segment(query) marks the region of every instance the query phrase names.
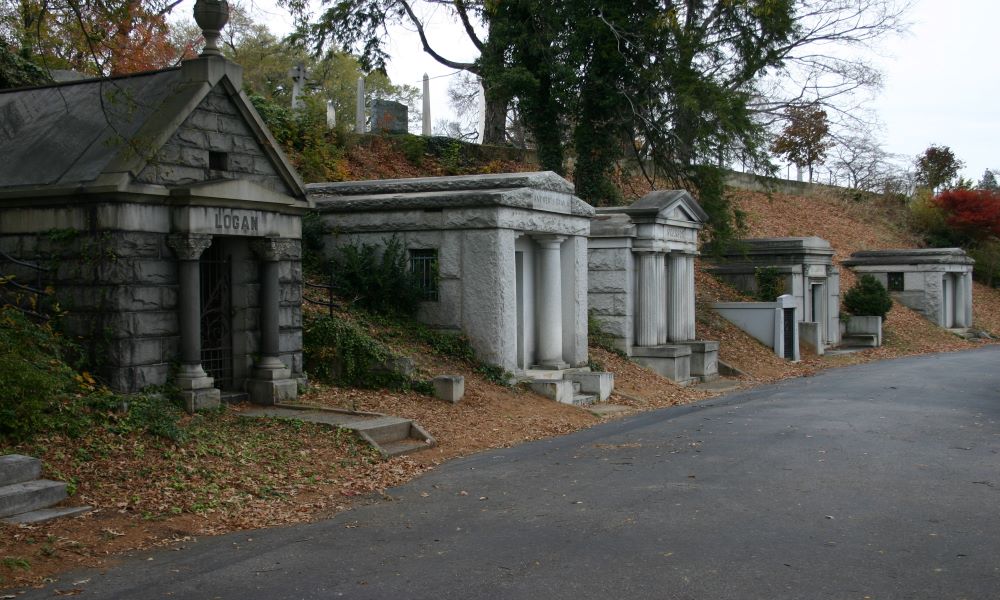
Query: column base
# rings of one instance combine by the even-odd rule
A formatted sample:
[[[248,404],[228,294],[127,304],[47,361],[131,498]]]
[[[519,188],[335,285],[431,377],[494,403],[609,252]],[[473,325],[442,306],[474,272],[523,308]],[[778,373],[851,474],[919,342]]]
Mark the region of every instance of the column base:
[[[555,362],[538,363],[540,364],[532,365],[530,368],[534,370],[562,370],[567,369],[571,366],[567,363],[562,361],[553,361]]]
[[[691,370],[691,348],[684,345],[662,345],[658,346],[633,346],[632,359],[638,363],[682,386],[692,383]]]
[[[694,378],[698,379],[702,382],[712,381],[719,378],[718,367],[718,356],[720,343],[717,341],[703,340],[679,342],[678,345],[688,346],[692,350],[690,361],[690,375]]]
[[[270,405],[282,402],[289,402],[297,399],[298,383],[297,379],[274,379],[268,380],[250,379],[245,382],[250,402],[255,404]]]
[[[192,413],[203,410],[217,409],[221,404],[221,393],[219,389],[212,387],[193,389],[182,390],[180,393],[186,411]]]

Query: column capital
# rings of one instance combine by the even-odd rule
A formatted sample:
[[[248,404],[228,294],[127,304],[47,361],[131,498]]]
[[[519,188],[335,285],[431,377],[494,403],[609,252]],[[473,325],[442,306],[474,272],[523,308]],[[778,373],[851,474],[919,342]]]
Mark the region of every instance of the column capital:
[[[265,261],[277,261],[289,256],[296,254],[297,248],[297,240],[282,238],[259,238],[251,241],[250,246],[256,256]]]
[[[636,248],[632,247],[632,253],[644,256],[657,255],[664,256],[662,255],[667,255],[668,251],[651,248]]]
[[[213,235],[203,234],[176,233],[168,236],[168,244],[180,260],[198,260],[202,254],[211,244],[213,239]]]
[[[558,247],[568,237],[564,235],[544,234],[534,234],[530,237],[542,247]]]

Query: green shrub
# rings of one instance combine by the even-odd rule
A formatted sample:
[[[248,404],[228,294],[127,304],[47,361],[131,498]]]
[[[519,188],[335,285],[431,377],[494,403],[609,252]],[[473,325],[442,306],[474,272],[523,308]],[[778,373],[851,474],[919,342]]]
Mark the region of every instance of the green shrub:
[[[33,323],[12,307],[2,307],[0,311],[0,437],[15,441],[26,439],[46,428],[50,417],[59,412],[60,407],[67,402],[78,387],[75,371],[63,359],[64,340],[48,326]]]
[[[785,282],[784,278],[776,267],[759,267],[755,269],[754,274],[756,285],[756,298],[762,302],[774,302],[777,298],[785,293]]]
[[[864,274],[857,282],[844,296],[844,308],[847,313],[858,316],[880,316],[884,320],[892,305],[892,300],[886,288],[872,275]]]
[[[379,388],[383,387],[397,389],[410,387],[408,376],[384,367],[394,358],[389,348],[369,335],[358,326],[350,321],[324,316],[305,320],[303,331],[303,355],[310,374],[319,380],[359,387]]]
[[[423,292],[416,277],[410,270],[406,250],[397,237],[392,237],[383,248],[368,244],[351,244],[340,247],[333,259],[333,285],[338,295],[373,313],[395,315],[414,315],[423,296]]]
[[[116,394],[98,384],[88,372],[76,372],[64,359],[72,346],[49,326],[33,323],[12,307],[2,307],[0,311],[0,439],[15,443],[29,439],[36,434],[46,432],[60,432],[75,437],[98,425],[118,433],[143,432],[181,442],[185,436],[179,424],[182,411],[169,398],[161,394],[143,394],[127,397]]]

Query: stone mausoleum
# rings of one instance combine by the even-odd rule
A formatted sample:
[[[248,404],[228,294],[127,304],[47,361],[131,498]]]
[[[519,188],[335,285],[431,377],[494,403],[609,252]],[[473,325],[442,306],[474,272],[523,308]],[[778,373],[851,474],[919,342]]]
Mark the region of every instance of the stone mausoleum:
[[[309,206],[302,183],[242,91],[241,68],[223,58],[210,44],[202,56],[171,69],[126,76],[78,81],[33,88],[0,91],[0,143],[4,162],[0,177],[0,272],[51,286],[66,315],[64,322],[68,333],[82,340],[113,389],[133,393],[152,385],[177,384],[191,410],[219,404],[220,397],[249,395],[252,401],[266,403],[295,397],[302,370],[300,237],[302,215]]]
[[[587,238],[594,209],[574,195],[572,185],[553,172],[540,172],[313,184],[306,187],[329,232],[327,250],[348,244],[384,245],[394,236],[407,248],[412,269],[420,275],[425,295],[417,318],[434,327],[464,331],[480,359],[519,374],[531,370],[553,370],[587,366]]]
[[[827,347],[835,346],[840,343],[840,299],[839,270],[833,262],[834,252],[828,241],[817,237],[787,237],[783,238],[756,238],[739,240],[725,248],[715,265],[709,269],[714,275],[745,293],[757,294],[756,272],[758,268],[775,268],[784,281],[784,293],[793,296],[795,303],[795,315],[801,340],[807,343],[820,353]]]
[[[959,248],[940,248],[936,249],[902,249],[863,251],[853,253],[843,264],[860,274],[871,274],[887,288],[895,300],[921,313],[924,317],[942,327],[952,329],[965,329],[972,325],[972,280],[974,260]]]
[[[698,253],[698,233],[707,219],[706,213],[688,192],[681,190],[662,190],[651,192],[629,206],[599,208],[592,224],[589,245],[589,299],[590,309],[605,331],[613,336],[618,347],[638,362],[677,382],[686,383],[695,378],[705,381],[716,378],[718,373],[718,341],[696,341],[694,260]]]

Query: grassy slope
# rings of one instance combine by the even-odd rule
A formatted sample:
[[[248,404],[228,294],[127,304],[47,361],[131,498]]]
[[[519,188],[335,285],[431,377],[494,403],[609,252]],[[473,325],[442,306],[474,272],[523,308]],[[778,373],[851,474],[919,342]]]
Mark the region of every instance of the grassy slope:
[[[46,475],[77,482],[73,503],[90,503],[99,509],[90,516],[26,528],[0,526],[0,587],[29,582],[82,565],[98,566],[127,550],[191,539],[195,536],[315,519],[349,508],[353,499],[403,482],[448,458],[576,430],[599,421],[590,413],[544,400],[523,390],[492,385],[459,361],[435,355],[429,348],[397,331],[376,331],[399,353],[414,356],[421,375],[461,374],[466,377],[466,398],[455,406],[413,393],[360,390],[315,385],[304,399],[328,405],[385,412],[418,419],[439,441],[437,449],[381,462],[349,436],[334,434],[324,428],[279,422],[246,424],[236,420],[235,411],[188,418],[194,439],[185,446],[137,435],[119,436],[97,433],[74,440],[56,436],[38,439],[34,443],[0,449],[34,454],[45,459]],[[886,348],[838,359],[810,357],[792,366],[707,309],[709,301],[738,298],[738,293],[698,271],[698,338],[721,340],[721,358],[747,372],[746,385],[805,374],[837,365],[921,352],[967,348],[973,346],[935,328],[906,308],[894,307],[886,327]],[[856,249],[914,245],[901,226],[898,207],[854,203],[833,198],[802,198],[735,192],[736,205],[748,213],[751,236],[816,235],[830,240],[840,260]],[[529,164],[498,161],[458,169],[428,156],[415,166],[383,139],[349,148],[339,169],[351,179],[365,179],[534,169]],[[710,394],[680,387],[612,353],[592,347],[591,358],[616,374],[615,403],[642,410],[699,400]],[[976,324],[1000,333],[1000,292],[975,286]],[[645,191],[642,182],[634,178],[628,189],[633,197]],[[850,283],[851,274],[842,270],[844,287]]]

